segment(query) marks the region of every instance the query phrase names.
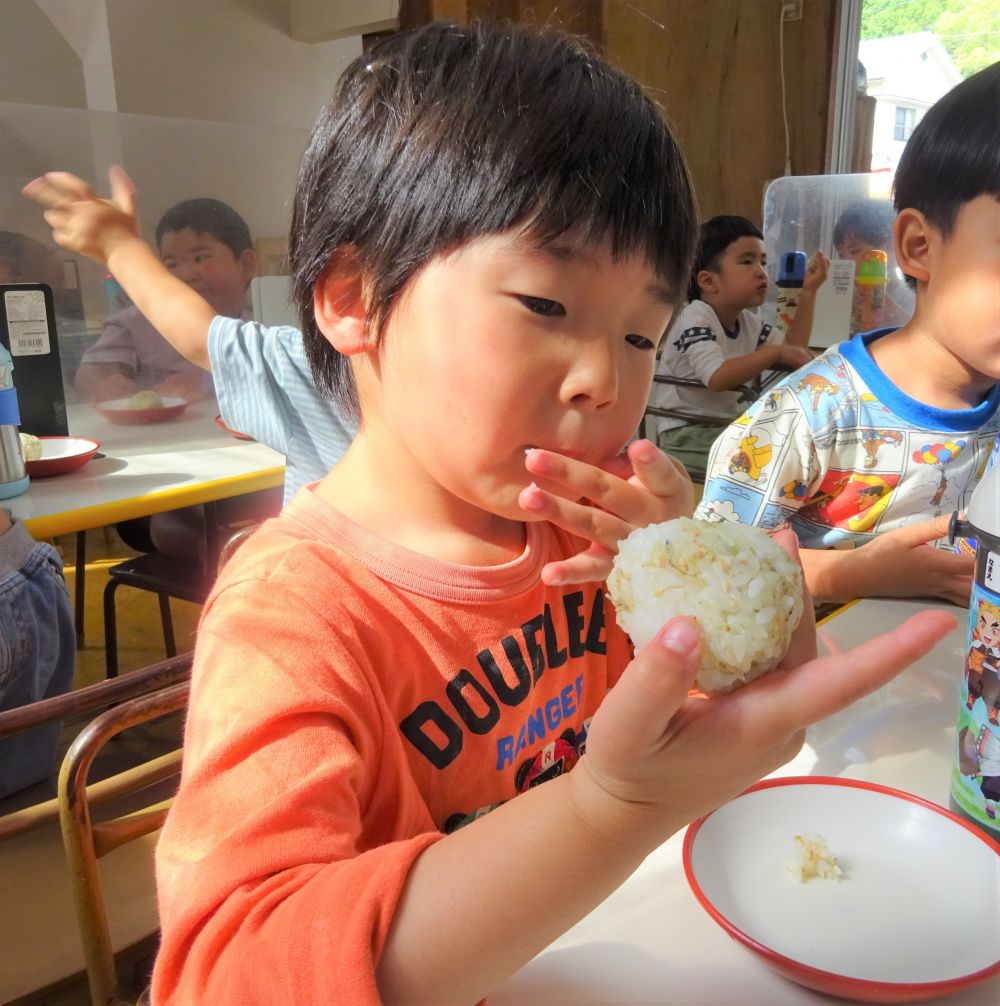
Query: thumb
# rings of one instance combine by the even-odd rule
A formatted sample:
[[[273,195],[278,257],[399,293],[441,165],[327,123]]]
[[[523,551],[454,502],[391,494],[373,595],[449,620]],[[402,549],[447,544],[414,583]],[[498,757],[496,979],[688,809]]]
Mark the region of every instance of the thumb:
[[[135,197],[136,191],[134,183],[124,169],[118,165],[112,165],[109,169],[109,181],[112,201],[129,216],[136,218]]]
[[[601,705],[602,728],[612,737],[629,738],[630,746],[649,747],[659,742],[669,722],[685,700],[700,667],[702,632],[698,623],[694,618],[678,617],[667,622],[650,643],[638,652]]]

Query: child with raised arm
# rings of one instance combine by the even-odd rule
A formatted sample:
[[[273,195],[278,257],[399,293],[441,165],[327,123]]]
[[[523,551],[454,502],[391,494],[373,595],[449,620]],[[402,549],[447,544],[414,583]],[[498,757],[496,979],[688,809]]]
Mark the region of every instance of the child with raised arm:
[[[769,288],[763,237],[756,225],[744,216],[719,215],[703,223],[688,292],[689,301],[670,327],[658,362],[657,374],[701,382],[703,388],[655,382],[649,404],[683,413],[690,418],[658,416],[656,420],[658,446],[680,460],[693,475],[703,476],[708,452],[720,431],[720,420],[731,420],[740,412],[739,388],[779,365],[794,369],[807,363],[814,357],[807,347],[812,326],[816,292],[825,280],[829,262],[818,250],[809,265],[794,318],[785,337],[757,314]]]
[[[68,173],[52,172],[27,184],[23,193],[47,208],[45,215],[57,244],[88,257],[109,269],[135,304],[145,324],[159,334],[156,339],[211,387],[213,379],[222,420],[231,428],[242,431],[286,456],[285,501],[305,483],[322,478],[343,454],[354,435],[354,423],[317,393],[304,351],[301,331],[285,326],[267,328],[241,317],[241,310],[221,306],[218,297],[208,297],[205,281],[195,267],[178,268],[174,258],[168,258],[158,228],[159,255],[141,238],[133,184],[124,170],[116,166],[109,171],[111,199],[99,199],[87,183]],[[239,244],[230,240],[232,261],[238,267],[244,256]],[[227,263],[224,247],[214,249],[217,259]],[[249,231],[244,223],[245,245],[249,249]],[[238,293],[240,305],[245,292],[245,282]],[[197,233],[197,228],[188,228],[181,236]]]
[[[360,410],[356,440],[324,481],[304,488],[229,561],[205,609],[196,651],[182,783],[156,850],[162,936],[152,984],[155,1004],[474,1003],[608,895],[665,838],[788,759],[801,745],[803,726],[888,680],[954,624],[948,615],[927,613],[856,651],[816,661],[811,623],[803,623],[782,671],[716,701],[688,699],[701,640],[694,620],[675,619],[635,659],[599,584],[618,541],[634,527],[687,511],[691,485],[647,440],[630,443],[650,389],[656,345],[686,277],[695,234],[693,196],[683,159],[659,112],[636,83],[566,36],[509,26],[435,24],[381,41],[349,66],[314,131],[299,173],[289,248],[305,343],[318,385]],[[545,773],[518,771],[541,757]]]
[[[866,332],[832,348],[806,368],[785,379],[724,432],[714,446],[699,516],[743,521],[771,529],[787,522],[799,537],[808,584],[815,600],[834,601],[863,596],[935,596],[967,605],[973,568],[972,558],[926,545],[945,536],[950,513],[964,508],[983,471],[1000,427],[1000,252],[1000,62],[963,81],[931,108],[913,133],[900,160],[894,183],[896,260],[917,291],[913,318],[900,328]]]

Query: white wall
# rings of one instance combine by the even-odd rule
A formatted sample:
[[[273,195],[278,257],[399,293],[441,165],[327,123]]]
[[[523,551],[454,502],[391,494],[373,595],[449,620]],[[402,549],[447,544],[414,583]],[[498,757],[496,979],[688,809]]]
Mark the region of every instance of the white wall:
[[[360,37],[313,44],[293,40],[288,34],[288,9],[286,0],[106,0],[114,66],[115,85],[119,111],[161,116],[308,128],[329,96],[342,69],[362,50]]]
[[[121,162],[136,180],[145,233],[150,239],[159,216],[173,203],[195,196],[212,196],[230,202],[246,219],[255,237],[285,235],[298,163],[312,122],[331,94],[340,72],[361,50],[361,37],[311,44],[289,38],[287,0],[0,0],[0,227],[47,241],[49,232],[38,210],[19,195],[22,185],[45,170],[64,169],[82,175],[104,193],[107,165]],[[100,270],[81,261],[89,318],[101,308]]]

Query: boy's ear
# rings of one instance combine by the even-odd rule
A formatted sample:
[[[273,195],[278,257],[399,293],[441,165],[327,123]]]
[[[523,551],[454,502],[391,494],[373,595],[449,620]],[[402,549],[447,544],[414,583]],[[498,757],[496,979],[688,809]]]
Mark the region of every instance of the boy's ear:
[[[716,293],[718,289],[718,277],[716,273],[711,270],[703,269],[696,274],[696,282],[700,290],[712,294]]]
[[[327,265],[314,287],[313,296],[314,315],[319,329],[336,350],[345,355],[353,355],[367,351],[372,344],[368,331],[366,302],[364,294],[364,285],[356,255],[351,249],[340,249]]]
[[[899,211],[894,222],[893,231],[897,264],[903,273],[919,282],[927,283],[930,273],[930,262],[933,233],[933,227],[919,210],[908,208]]]
[[[244,286],[248,286],[250,282],[256,274],[257,270],[257,263],[255,251],[251,248],[247,248],[238,256],[237,261],[239,267],[244,281]]]

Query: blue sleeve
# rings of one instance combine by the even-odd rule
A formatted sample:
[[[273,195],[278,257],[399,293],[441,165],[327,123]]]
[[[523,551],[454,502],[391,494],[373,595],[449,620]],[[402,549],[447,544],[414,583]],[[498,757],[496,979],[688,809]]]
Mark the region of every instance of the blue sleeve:
[[[59,556],[50,545],[35,542],[20,522],[15,522],[0,538],[0,710],[13,708],[64,693],[71,688],[75,661],[75,638],[71,606]],[[60,725],[55,723],[0,740],[0,798],[49,777],[54,772]]]
[[[216,316],[210,327],[208,341],[209,356],[221,416],[226,425],[285,455],[289,453],[293,416],[293,408],[289,399],[289,388],[300,379],[294,350],[301,347],[301,333],[289,327],[266,328],[258,323]]]

